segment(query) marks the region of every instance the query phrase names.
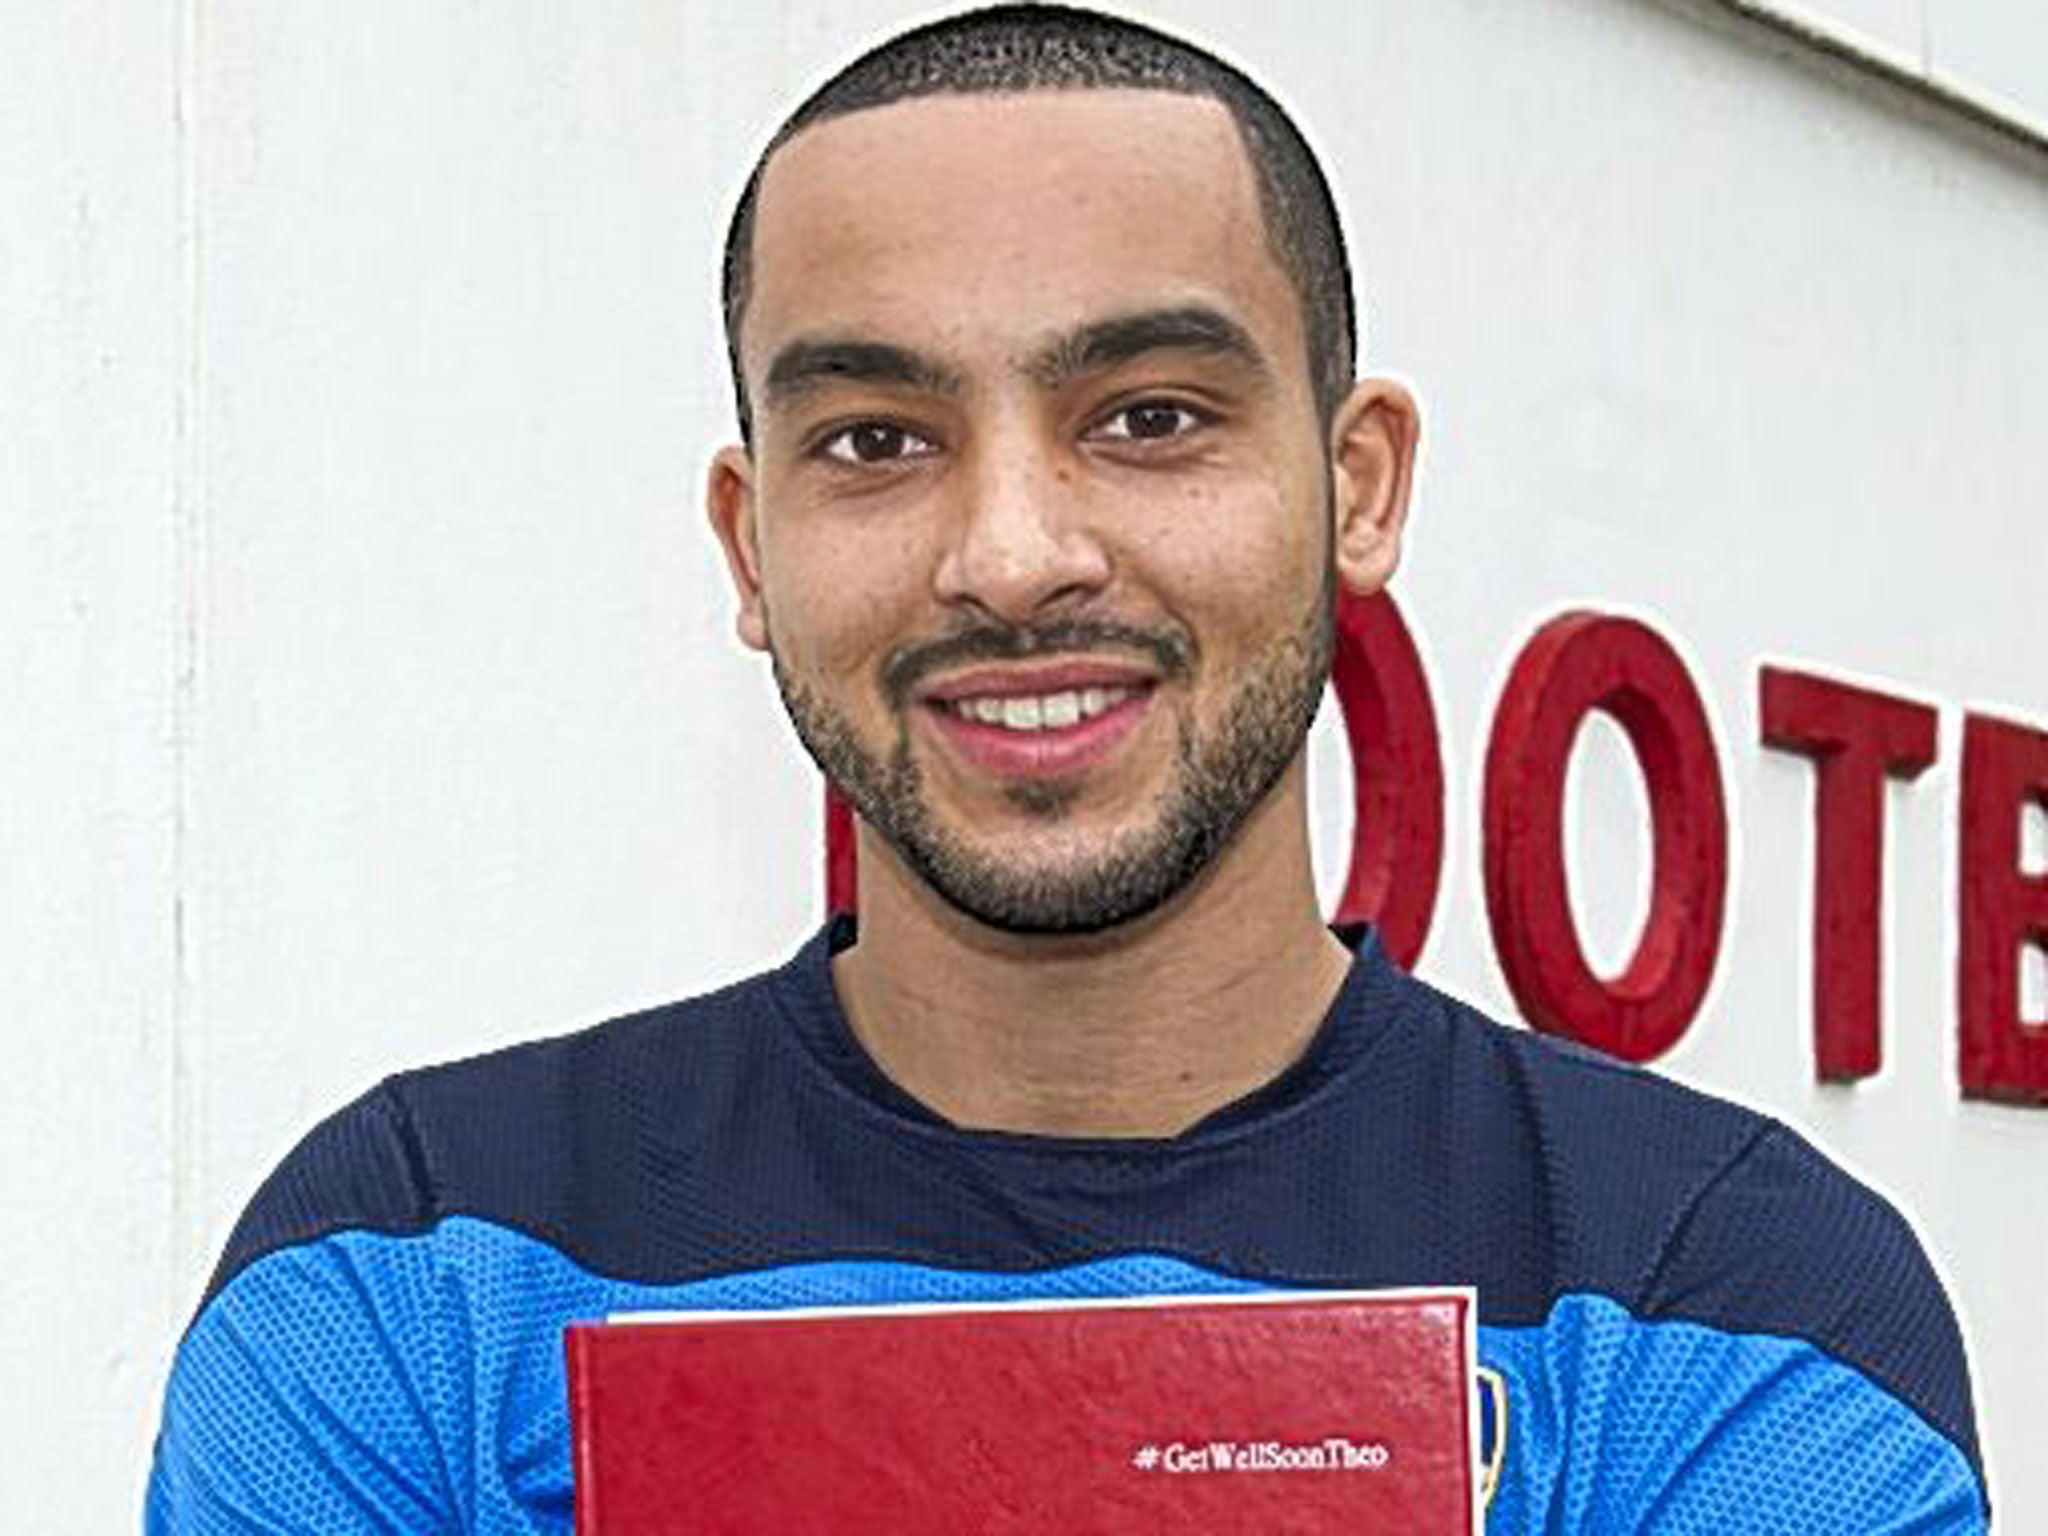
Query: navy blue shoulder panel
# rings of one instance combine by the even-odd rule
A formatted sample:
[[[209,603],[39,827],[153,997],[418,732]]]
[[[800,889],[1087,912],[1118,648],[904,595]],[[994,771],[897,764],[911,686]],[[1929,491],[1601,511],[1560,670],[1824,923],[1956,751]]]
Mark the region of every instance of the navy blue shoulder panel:
[[[380,1085],[315,1126],[259,1187],[234,1229],[206,1290],[207,1302],[251,1262],[274,1250],[316,1240],[340,1229],[365,1229],[398,1232],[423,1229],[436,1219],[431,1188],[406,1113],[388,1085]]]
[[[271,1252],[349,1229],[401,1234],[427,1230],[445,1215],[473,1215],[541,1237],[597,1272],[629,1276],[648,1266],[630,1201],[677,1161],[663,1152],[687,1126],[697,1104],[729,1102],[735,1041],[724,1025],[770,1017],[757,996],[768,976],[711,994],[612,1020],[577,1033],[521,1043],[495,1052],[395,1075],[312,1128],[257,1190],[236,1226],[206,1291],[208,1301],[252,1263]]]
[[[1594,1291],[1621,1301],[1638,1319],[1695,1322],[1726,1331],[1803,1339],[1856,1368],[1914,1407],[1980,1466],[1963,1344],[1951,1306],[1912,1228],[1898,1211],[1779,1122],[1570,1043],[1505,1029],[1472,1015],[1500,1052],[1537,1144],[1528,1146],[1563,1291]]]
[[[1696,1202],[1635,1309],[1639,1317],[1711,1321],[1725,1329],[1807,1338],[1913,1405],[1980,1466],[1962,1336],[1943,1288],[1909,1224],[1892,1205],[1833,1166],[1802,1138],[1774,1123],[1745,1156]]]

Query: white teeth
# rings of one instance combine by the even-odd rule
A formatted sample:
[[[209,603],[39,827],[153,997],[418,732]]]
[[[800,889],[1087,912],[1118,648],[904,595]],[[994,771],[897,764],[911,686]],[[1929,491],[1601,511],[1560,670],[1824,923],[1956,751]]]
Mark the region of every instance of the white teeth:
[[[1112,687],[1101,689],[1088,689],[1084,701],[1084,715],[1089,716],[1102,713],[1132,697],[1136,690],[1127,688]]]
[[[1043,724],[1043,713],[1040,699],[1031,697],[1004,699],[1002,709],[1002,723],[1007,729],[1021,731],[1035,731],[1041,729]]]
[[[1041,696],[985,696],[957,699],[951,706],[965,718],[1015,731],[1029,732],[1070,727],[1100,714],[1129,698],[1134,690],[1118,687],[1091,687]]]
[[[1041,717],[1046,728],[1061,728],[1075,725],[1082,716],[1082,698],[1074,692],[1064,692],[1044,698],[1041,704]]]

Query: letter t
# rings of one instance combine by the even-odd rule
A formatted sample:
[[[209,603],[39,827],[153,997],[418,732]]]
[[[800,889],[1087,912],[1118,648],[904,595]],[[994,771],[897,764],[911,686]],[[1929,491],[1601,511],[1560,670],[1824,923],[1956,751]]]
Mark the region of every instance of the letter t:
[[[1880,1023],[1882,1015],[1881,941],[1885,839],[1884,786],[1887,776],[1912,780],[1936,760],[1938,716],[1932,707],[1790,669],[1766,666],[1758,673],[1762,739],[1767,746],[1808,756],[1815,767],[1813,1019],[1817,1076],[1826,1081],[1872,1076],[1882,1064]]]

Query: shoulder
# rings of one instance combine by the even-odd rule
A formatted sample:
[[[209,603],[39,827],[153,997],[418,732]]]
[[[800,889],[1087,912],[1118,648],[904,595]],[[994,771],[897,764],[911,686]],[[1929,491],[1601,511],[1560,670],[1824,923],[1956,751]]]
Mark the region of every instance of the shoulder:
[[[1635,1308],[1690,1209],[1775,1129],[1762,1114],[1570,1042],[1498,1023],[1468,1004],[1407,977],[1390,996],[1396,1023],[1372,1058],[1375,1105],[1392,1101],[1442,1146],[1447,1173],[1484,1222],[1473,1236],[1488,1246],[1496,1318],[1534,1322],[1565,1289],[1597,1292]]]
[[[1487,1211],[1481,1245],[1508,1231],[1514,1260],[1499,1263],[1520,1288],[1495,1345],[1518,1365],[1524,1401],[1546,1404],[1598,1444],[1598,1460],[1635,1490],[1655,1490],[1676,1529],[1681,1509],[1728,1510],[1781,1510],[1787,1522],[1832,1509],[1848,1530],[1876,1510],[1943,1511],[1928,1528],[1981,1529],[1983,1484],[1964,1345],[1949,1301],[1913,1227],[1890,1202],[1775,1118],[1569,1042],[1504,1025],[1419,983],[1407,982],[1403,1020],[1459,1108],[1448,1135],[1475,1148],[1460,1163],[1480,1170],[1473,1196]],[[1616,1498],[1617,1478],[1578,1479],[1566,1457],[1553,1485],[1532,1483],[1523,1496],[1627,1529],[1638,1522],[1601,1502]]]
[[[261,1184],[235,1227],[207,1289],[208,1300],[267,1254],[354,1230],[399,1236],[426,1231],[450,1215],[471,1215],[555,1238],[572,1219],[563,1202],[592,1156],[608,1163],[633,1142],[637,1122],[658,1112],[676,1127],[727,1104],[754,1067],[783,971],[747,978],[716,991],[612,1019],[574,1032],[396,1074],[314,1126]]]
[[[1632,1326],[1687,1325],[1721,1338],[1807,1345],[1911,1410],[1978,1465],[1965,1351],[1950,1303],[1913,1227],[1891,1203],[1777,1119],[1570,1042],[1495,1023],[1467,1005],[1415,983],[1418,1017],[1483,1086],[1470,1096],[1506,1138],[1552,1231],[1550,1297],[1591,1294],[1615,1305]]]
[[[739,1118],[775,1034],[773,973],[706,996],[615,1019],[582,1031],[394,1076],[312,1128],[252,1197],[176,1354],[165,1395],[149,1490],[150,1529],[427,1530],[465,1525],[463,1458],[475,1440],[475,1395],[488,1393],[500,1425],[543,1424],[559,1399],[557,1327],[561,1318],[610,1311],[610,1278],[587,1255],[631,1253],[655,1190],[670,1188],[707,1120]],[[531,1484],[520,1497],[544,1503],[566,1499],[566,1451],[543,1439],[543,1455],[472,1469],[475,1487],[505,1498],[507,1478]]]
[[[1777,1119],[1577,1047],[1523,1037],[1530,1073],[1550,1088],[1555,1138],[1576,1150],[1587,1183],[1611,1197],[1616,1185],[1656,1190],[1666,1202],[1642,1268],[1614,1290],[1638,1319],[1699,1324],[1727,1334],[1801,1340],[1856,1371],[1917,1411],[1976,1462],[1970,1390],[1961,1335],[1947,1296],[1912,1225],[1892,1203]]]
[[[1775,1123],[1754,1109],[1694,1088],[1654,1070],[1614,1058],[1572,1040],[1497,1021],[1475,1007],[1418,981],[1410,981],[1414,1016],[1424,1019],[1484,1083],[1492,1111],[1531,1122],[1561,1154],[1582,1155],[1597,1148],[1602,1161],[1617,1162],[1633,1151],[1662,1150],[1659,1167],[1635,1166],[1628,1173],[1667,1192],[1666,1178],[1710,1176],[1739,1156]]]
[[[1726,1331],[1803,1339],[1911,1407],[1978,1464],[1970,1388],[1961,1333],[1943,1287],[1910,1223],[1888,1200],[1842,1170],[1792,1130],[1771,1122],[1745,1153],[1684,1212],[1641,1299],[1644,1315],[1703,1322]]]
[[[1449,1064],[1438,1069],[1456,1084],[1442,1094],[1464,1123],[1456,1133],[1526,1167],[1551,1201],[1550,1219],[1572,1238],[1584,1279],[1633,1307],[1654,1303],[1653,1291],[1676,1255],[1696,1252],[1701,1244],[1779,1246],[1798,1230],[1886,1245],[1912,1244],[1911,1232],[1888,1204],[1771,1115],[1565,1039],[1499,1023],[1470,1005],[1409,980],[1403,1028],[1436,1037],[1424,1053]],[[1770,1220],[1716,1224],[1720,1212],[1753,1199],[1765,1207]]]

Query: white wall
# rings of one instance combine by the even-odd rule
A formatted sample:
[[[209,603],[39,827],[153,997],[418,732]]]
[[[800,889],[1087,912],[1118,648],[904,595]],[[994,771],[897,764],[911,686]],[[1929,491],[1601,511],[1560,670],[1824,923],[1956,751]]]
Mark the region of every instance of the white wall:
[[[78,5],[58,23],[0,8],[0,709],[0,1049],[0,1363],[0,1444],[7,1445],[8,1520],[29,1529],[86,1532],[133,1516],[137,1467],[183,1296],[173,1234],[191,1209],[174,1130],[179,826],[176,806],[179,512],[185,489],[179,446],[183,282],[176,122],[177,19]]]
[[[756,660],[739,651],[695,492],[704,453],[728,432],[712,273],[723,214],[754,147],[805,82],[907,13],[885,2],[779,4],[740,25],[692,4],[298,5],[192,0],[155,9],[0,4],[0,684],[11,728],[1,757],[0,1174],[8,1212],[0,1441],[13,1449],[10,1524],[60,1533],[132,1524],[163,1367],[228,1224],[263,1172],[314,1118],[395,1066],[468,1052],[703,986],[786,953],[819,912],[816,793]],[[1213,0],[1147,9],[1246,60],[1301,112],[1341,186],[1362,261],[1373,356],[1420,383],[1430,422],[1416,537],[1399,589],[1436,685],[1454,796],[1445,892],[1424,970],[1503,1008],[1477,892],[1476,799],[1484,729],[1509,656],[1541,616],[1580,599],[1648,614],[1687,648],[1715,715],[1738,840],[1729,939],[1711,1006],[1668,1068],[1785,1116],[1909,1206],[1951,1280],[1968,1329],[2003,1526],[2048,1529],[2048,1463],[2030,1416],[2045,1349],[2035,1305],[2048,1246],[2024,1192],[2048,1151],[2048,1112],[1961,1103],[1954,1088],[1951,979],[1957,707],[1988,702],[2048,725],[2048,503],[2034,470],[2048,399],[2048,160],[1703,4],[1536,0],[1296,8]],[[1753,668],[1766,655],[1851,670],[1945,706],[1942,762],[1893,798],[1886,1074],[1853,1090],[1815,1087],[1807,1057],[1808,769],[1756,745]],[[1610,952],[1624,943],[1642,843],[1626,764],[1594,750],[1581,778],[1586,920]],[[1325,848],[1344,838],[1340,773],[1319,776]]]

